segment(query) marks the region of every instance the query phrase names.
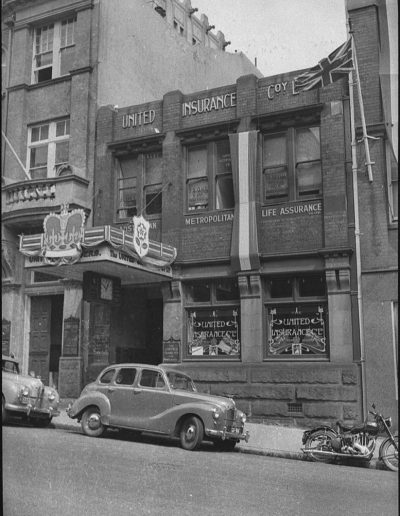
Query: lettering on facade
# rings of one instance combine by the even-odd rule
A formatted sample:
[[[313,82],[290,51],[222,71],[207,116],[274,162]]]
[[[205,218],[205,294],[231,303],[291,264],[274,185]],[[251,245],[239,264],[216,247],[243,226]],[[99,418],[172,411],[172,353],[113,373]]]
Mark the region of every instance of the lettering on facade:
[[[279,96],[288,94],[289,92],[293,95],[297,95],[300,93],[295,90],[295,81],[293,79],[289,87],[288,81],[284,82],[274,83],[267,86],[267,99],[271,100]]]
[[[122,125],[123,129],[145,125],[154,123],[155,117],[155,110],[151,110],[128,114],[124,114],[122,118]]]
[[[322,213],[322,202],[318,201],[319,202],[312,202],[304,204],[286,205],[287,206],[262,207],[261,213],[263,218],[270,218],[288,215],[298,215],[300,214],[317,215]]]
[[[232,92],[227,94],[193,100],[182,104],[182,117],[193,115],[209,112],[216,110],[224,109],[236,106],[236,92]]]
[[[233,213],[223,213],[219,214],[213,215],[208,215],[193,217],[185,217],[185,226],[204,224],[210,224],[222,222],[228,222],[232,221],[234,217]]]
[[[175,363],[180,361],[180,349],[181,341],[171,338],[171,339],[163,341],[163,361],[166,362]]]

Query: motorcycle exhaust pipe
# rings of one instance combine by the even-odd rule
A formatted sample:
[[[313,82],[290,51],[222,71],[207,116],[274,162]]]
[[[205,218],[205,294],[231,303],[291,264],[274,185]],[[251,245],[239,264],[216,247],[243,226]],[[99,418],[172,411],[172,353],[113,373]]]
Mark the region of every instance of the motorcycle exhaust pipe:
[[[369,451],[368,453],[364,454],[359,454],[343,453],[318,450],[301,448],[301,450],[305,453],[317,453],[319,454],[332,456],[339,457],[348,457],[361,459],[366,458],[368,458],[371,452]]]

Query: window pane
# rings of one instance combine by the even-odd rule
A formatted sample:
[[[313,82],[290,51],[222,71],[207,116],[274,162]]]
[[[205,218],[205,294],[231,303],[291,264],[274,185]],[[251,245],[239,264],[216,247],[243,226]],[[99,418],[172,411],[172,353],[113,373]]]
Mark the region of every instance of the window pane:
[[[273,278],[269,280],[269,289],[271,298],[293,298],[293,280],[289,278]]]
[[[280,165],[288,163],[287,162],[286,135],[287,134],[280,134],[278,135],[264,136],[263,157],[263,167],[270,167],[276,165]]]
[[[67,47],[60,50],[60,75],[67,75],[73,68],[75,53],[75,47]]]
[[[193,283],[188,285],[187,292],[188,299],[193,302],[209,302],[211,299],[211,290],[210,285],[206,282],[202,283]]]
[[[111,381],[114,375],[115,371],[115,369],[111,369],[104,373],[100,379],[101,384],[102,383],[109,384]]]
[[[207,151],[206,147],[191,149],[188,152],[188,177],[189,179],[202,177],[207,176]]]
[[[53,54],[54,53],[51,52],[47,53],[43,53],[36,56],[36,67],[38,68],[52,65],[53,58]]]
[[[188,356],[197,358],[202,356],[208,358],[240,358],[240,314],[239,307],[236,306],[231,308],[198,310],[188,312],[188,348],[187,352]]]
[[[45,68],[41,69],[35,74],[36,80],[36,82],[40,83],[41,82],[48,81],[52,79],[52,67],[48,67],[50,68]]]
[[[264,199],[287,197],[289,191],[288,180],[287,167],[276,167],[272,168],[264,169]]]
[[[187,186],[188,190],[188,210],[206,209],[208,206],[208,179],[198,179],[189,182]]]
[[[40,127],[33,127],[31,131],[31,142],[36,142],[40,140]]]
[[[56,151],[55,164],[57,165],[63,163],[67,163],[69,158],[69,141],[65,141],[56,144]]]
[[[67,132],[67,122],[68,121],[64,120],[56,123],[56,137],[63,136],[69,134],[69,129]],[[69,122],[68,124],[68,130],[69,128]]]
[[[142,373],[140,381],[140,385],[145,387],[158,388],[163,388],[165,384],[161,374],[159,372],[152,370],[143,370]]]
[[[326,295],[326,285],[325,278],[321,275],[313,275],[310,276],[299,278],[299,295],[302,297],[321,297]]]
[[[267,354],[271,357],[275,356],[279,358],[288,357],[292,358],[297,357],[317,355],[327,356],[328,352],[327,338],[329,334],[327,327],[328,316],[326,304],[314,305],[308,305],[292,305],[268,307],[267,324],[268,335]]]
[[[134,382],[136,375],[136,369],[134,368],[122,368],[118,373],[115,380],[115,383],[123,385],[132,385]]]
[[[43,168],[40,168],[30,169],[30,174],[32,179],[36,180],[37,179],[43,179],[47,177],[47,167]]]
[[[232,279],[223,279],[216,282],[216,300],[219,301],[238,300],[240,296],[239,295],[239,291],[237,281]]]
[[[320,159],[320,134],[319,127],[312,127],[314,128],[298,129],[296,131],[296,159],[297,163],[304,161],[311,161]]]
[[[40,128],[40,140],[47,140],[49,137],[49,125],[42,125]]]
[[[147,215],[161,214],[162,210],[162,200],[161,185],[154,185],[156,186],[147,187],[145,190],[145,210]]]
[[[148,154],[144,156],[145,162],[145,184],[148,185],[153,184],[157,184],[162,182],[162,157],[161,153],[155,153],[153,154]]]
[[[217,177],[216,186],[216,209],[229,209],[234,207],[234,201],[233,184],[232,175],[222,176]]]
[[[48,148],[48,144],[43,146],[31,148],[30,153],[30,168],[33,168],[45,165],[47,165]]]
[[[232,173],[231,160],[230,149],[230,145],[228,140],[224,140],[222,141],[216,142],[217,154],[217,162],[216,173],[221,174]]]
[[[322,190],[321,166],[320,162],[311,162],[307,163],[299,163],[296,168],[296,175],[298,194],[300,196],[313,195],[317,195],[321,194]]]

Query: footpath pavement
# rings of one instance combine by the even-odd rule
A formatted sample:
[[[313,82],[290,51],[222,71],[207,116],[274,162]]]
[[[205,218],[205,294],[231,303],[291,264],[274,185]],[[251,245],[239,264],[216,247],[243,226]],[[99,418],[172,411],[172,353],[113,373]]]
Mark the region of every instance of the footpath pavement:
[[[245,426],[251,435],[248,443],[241,441],[236,448],[238,452],[259,455],[285,458],[299,460],[308,460],[305,454],[301,451],[302,443],[302,436],[305,428],[291,427],[287,427],[279,425],[270,425],[258,423],[251,423],[247,422]],[[80,432],[81,428],[80,423],[73,419],[69,418],[66,412],[67,405],[75,400],[72,399],[62,399],[60,403],[60,416],[54,417],[53,422],[54,427],[58,429],[65,429]],[[378,438],[373,458],[369,465],[369,469],[385,469],[378,458],[379,447],[382,439]]]

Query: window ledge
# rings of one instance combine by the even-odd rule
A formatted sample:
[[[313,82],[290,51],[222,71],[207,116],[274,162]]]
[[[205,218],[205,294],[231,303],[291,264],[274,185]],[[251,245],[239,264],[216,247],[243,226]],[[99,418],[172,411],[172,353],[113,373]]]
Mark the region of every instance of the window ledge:
[[[26,86],[28,90],[33,90],[44,87],[68,81],[71,81],[71,75],[65,75],[60,77],[59,77],[46,81],[44,81],[37,83]]]

